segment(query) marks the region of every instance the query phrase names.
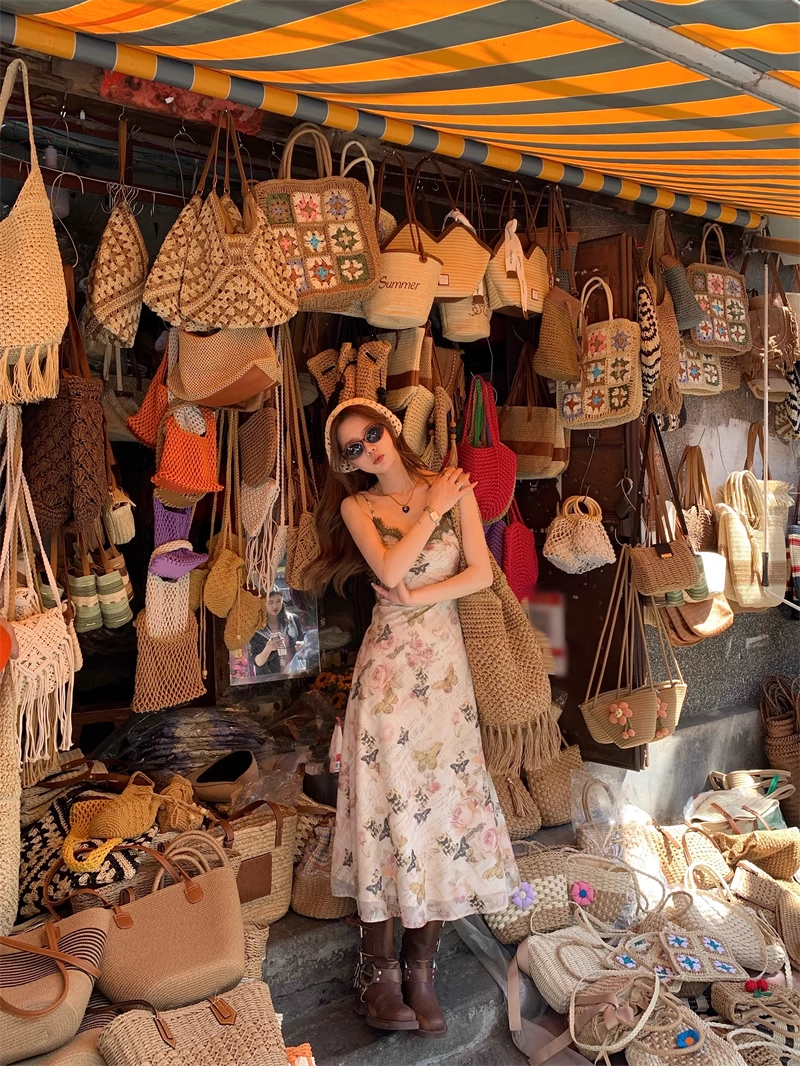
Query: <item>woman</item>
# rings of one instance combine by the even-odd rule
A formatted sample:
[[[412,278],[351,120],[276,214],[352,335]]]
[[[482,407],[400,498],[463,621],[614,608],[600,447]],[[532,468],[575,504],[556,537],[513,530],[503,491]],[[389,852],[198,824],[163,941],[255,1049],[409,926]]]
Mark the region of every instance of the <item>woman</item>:
[[[267,600],[267,625],[254,635],[251,642],[251,650],[257,675],[275,675],[284,674],[296,651],[303,641],[303,634],[296,616],[286,610],[283,594],[279,589],[273,589]]]
[[[340,595],[348,577],[368,568],[376,578],[377,603],[356,662],[344,729],[332,876],[333,894],[357,899],[363,942],[357,974],[357,1008],[376,1029],[417,1029],[421,1035],[440,1036],[448,1029],[433,990],[433,961],[443,920],[503,910],[517,885],[517,871],[506,827],[484,762],[471,677],[455,600],[491,585],[492,573],[473,485],[461,469],[447,469],[437,476],[426,469],[401,439],[401,423],[390,411],[371,400],[357,398],[339,405],[328,419],[325,438],[331,469],[316,516],[322,551],[309,576],[319,588],[331,580]],[[398,916],[404,927],[401,970],[394,948],[394,924]],[[460,550],[450,511],[459,508],[465,568],[460,569]]]

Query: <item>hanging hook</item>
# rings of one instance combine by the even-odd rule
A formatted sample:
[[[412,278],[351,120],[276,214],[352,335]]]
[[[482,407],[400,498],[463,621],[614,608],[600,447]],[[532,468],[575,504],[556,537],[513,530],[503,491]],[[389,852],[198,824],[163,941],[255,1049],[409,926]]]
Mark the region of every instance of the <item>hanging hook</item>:
[[[151,190],[152,194],[152,204],[151,208],[150,217],[153,218],[154,216],[156,204],[156,194],[155,190]]]
[[[240,152],[244,152],[247,156],[249,175],[248,184],[252,184],[254,180],[253,175],[252,159],[249,151],[242,141],[241,135],[237,132],[237,141]]]
[[[590,440],[592,447],[590,456],[585,468],[580,486],[579,494],[584,502],[587,497],[590,485],[586,485],[587,492],[584,494],[584,487],[594,457],[597,440],[597,436],[590,432],[587,436],[587,444]]]
[[[186,130],[183,121],[178,130],[173,138],[173,150],[178,168],[181,186],[181,196],[185,203],[186,201],[184,179],[182,166],[178,152],[176,143],[179,137],[185,138],[193,144],[197,144],[194,139]]]
[[[272,162],[274,157],[280,165],[280,157],[276,150],[276,145],[273,140],[271,143],[271,150],[267,162],[269,169],[271,178],[274,180],[276,176]]]

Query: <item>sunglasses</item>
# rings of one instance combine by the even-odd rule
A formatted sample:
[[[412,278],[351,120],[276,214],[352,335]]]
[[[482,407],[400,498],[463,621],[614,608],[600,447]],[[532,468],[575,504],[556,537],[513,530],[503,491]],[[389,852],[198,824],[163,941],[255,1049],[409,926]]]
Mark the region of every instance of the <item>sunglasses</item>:
[[[352,442],[342,449],[342,456],[345,460],[350,461],[359,459],[364,453],[364,444],[376,444],[382,439],[386,427],[381,424],[376,424],[369,427],[366,431],[362,439]]]

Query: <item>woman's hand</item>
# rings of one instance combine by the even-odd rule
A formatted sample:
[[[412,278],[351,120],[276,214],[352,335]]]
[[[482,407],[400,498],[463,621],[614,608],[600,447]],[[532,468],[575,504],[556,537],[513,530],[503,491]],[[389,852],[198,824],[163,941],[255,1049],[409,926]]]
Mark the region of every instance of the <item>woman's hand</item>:
[[[411,606],[413,603],[412,594],[402,581],[397,586],[388,590],[382,586],[377,584],[372,585],[381,604],[388,605]]]
[[[468,493],[472,491],[477,483],[471,483],[469,476],[459,467],[448,467],[431,483],[428,491],[427,504],[441,515],[448,512]]]

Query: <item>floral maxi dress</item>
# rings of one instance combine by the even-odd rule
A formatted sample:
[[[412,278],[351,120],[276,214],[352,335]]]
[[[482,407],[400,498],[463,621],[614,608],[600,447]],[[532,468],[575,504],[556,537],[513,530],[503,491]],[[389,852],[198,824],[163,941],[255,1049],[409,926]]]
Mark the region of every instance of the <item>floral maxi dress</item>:
[[[356,661],[344,728],[332,870],[332,894],[356,898],[360,917],[369,923],[399,916],[405,928],[417,928],[432,920],[452,920],[473,913],[494,913],[504,909],[518,885],[518,874],[506,826],[484,760],[472,680],[455,600],[421,608],[377,604]],[[449,518],[445,516],[405,579],[409,590],[452,577],[459,569],[460,548]],[[373,519],[385,544],[398,541],[400,531],[386,526],[373,514]]]

